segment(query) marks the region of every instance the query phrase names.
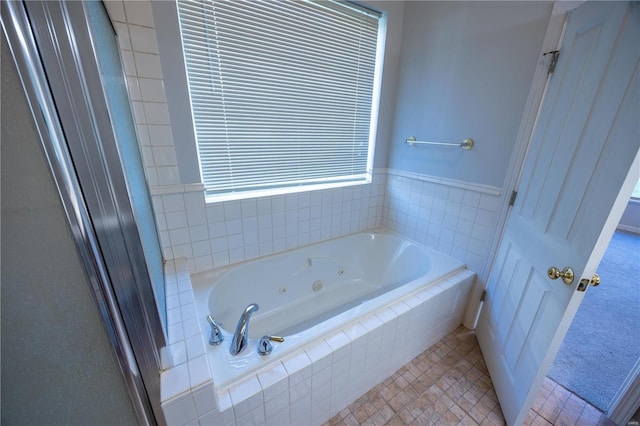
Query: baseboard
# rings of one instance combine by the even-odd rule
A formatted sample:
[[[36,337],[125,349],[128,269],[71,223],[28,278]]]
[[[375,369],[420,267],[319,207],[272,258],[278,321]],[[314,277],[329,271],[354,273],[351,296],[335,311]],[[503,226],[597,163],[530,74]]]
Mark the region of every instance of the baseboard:
[[[618,224],[617,229],[620,230],[633,233],[640,234],[640,228],[638,228],[631,226],[620,224]]]

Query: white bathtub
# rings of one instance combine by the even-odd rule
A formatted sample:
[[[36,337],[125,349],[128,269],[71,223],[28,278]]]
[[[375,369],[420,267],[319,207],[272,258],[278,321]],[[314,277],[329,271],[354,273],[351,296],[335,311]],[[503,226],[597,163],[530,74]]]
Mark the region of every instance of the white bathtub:
[[[410,317],[412,307],[423,316],[439,317],[447,325],[423,324],[424,332],[413,341],[399,349],[404,355],[395,362],[405,362],[411,359],[405,347],[414,352],[426,349],[427,337],[436,338],[459,324],[474,277],[461,262],[383,230],[355,234],[232,266],[196,274],[191,277],[200,323],[203,330],[209,329],[204,316],[211,314],[222,324],[225,341],[219,346],[207,346],[214,386],[218,394],[234,386],[313,345],[352,327],[364,318],[372,318],[383,327],[388,317],[398,325],[400,316]],[[233,331],[244,308],[251,303],[259,304],[259,310],[252,315],[249,326],[249,346],[241,353],[233,357],[229,352]],[[273,353],[261,357],[256,351],[259,338],[264,335],[277,335],[285,338],[284,343],[273,343]],[[398,367],[390,360],[389,368],[377,369],[391,373]],[[449,295],[446,303],[451,306],[439,306],[445,299],[444,293]],[[427,309],[427,301],[436,305]],[[442,293],[441,301],[434,299]]]

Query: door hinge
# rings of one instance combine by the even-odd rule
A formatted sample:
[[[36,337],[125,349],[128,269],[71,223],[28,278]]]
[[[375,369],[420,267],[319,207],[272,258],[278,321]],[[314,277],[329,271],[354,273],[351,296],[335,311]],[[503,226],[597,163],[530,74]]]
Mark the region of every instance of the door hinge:
[[[480,297],[480,301],[483,302],[485,301],[487,293],[487,291],[488,290],[484,289],[481,294]]]
[[[548,68],[548,75],[552,74],[554,72],[558,59],[560,53],[559,50],[554,50],[552,51],[546,52],[542,55],[544,56],[548,55],[552,55],[550,60],[547,66]]]
[[[513,206],[515,202],[518,193],[516,192],[518,191],[513,190],[510,197],[508,206]]]

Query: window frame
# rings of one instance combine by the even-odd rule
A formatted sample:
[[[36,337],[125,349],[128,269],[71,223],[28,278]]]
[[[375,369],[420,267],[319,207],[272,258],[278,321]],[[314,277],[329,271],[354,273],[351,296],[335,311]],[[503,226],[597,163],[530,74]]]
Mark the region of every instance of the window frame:
[[[348,1],[347,7],[351,6],[356,9],[370,11],[378,15],[378,25],[373,83],[371,101],[371,113],[369,119],[369,130],[366,169],[363,178],[356,180],[345,180],[336,182],[301,184],[262,189],[235,191],[220,193],[208,193],[205,187],[205,199],[207,203],[246,199],[267,196],[271,196],[336,188],[341,188],[372,183],[374,158],[379,118],[379,113],[382,83],[382,74],[385,55],[385,45],[387,34],[387,14],[371,7]],[[179,53],[184,65],[184,78],[188,99],[189,108],[188,117],[191,121],[191,129],[194,150],[196,154],[199,178],[200,183],[204,182],[202,167],[196,134],[191,101],[191,92],[188,85],[188,78],[186,72],[186,62],[183,50],[182,33],[176,4],[175,10],[178,26],[177,30],[180,35],[179,45],[180,49]],[[344,4],[345,2],[336,1],[335,3]],[[176,135],[176,128],[172,132]]]
[[[630,198],[631,201],[636,201],[634,202],[640,203],[640,178],[636,183],[634,189]],[[636,193],[638,194],[634,196],[634,193]]]

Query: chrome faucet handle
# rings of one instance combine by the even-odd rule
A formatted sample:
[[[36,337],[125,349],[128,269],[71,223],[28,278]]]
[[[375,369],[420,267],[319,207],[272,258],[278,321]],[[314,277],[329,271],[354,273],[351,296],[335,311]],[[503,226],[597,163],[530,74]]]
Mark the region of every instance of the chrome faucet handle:
[[[216,346],[220,344],[224,341],[224,337],[220,329],[221,324],[215,322],[215,319],[211,315],[207,315],[207,320],[211,327],[211,333],[209,341],[209,344]]]
[[[257,350],[260,355],[265,356],[272,352],[273,348],[271,341],[280,342],[284,341],[283,337],[265,335],[260,339]]]

